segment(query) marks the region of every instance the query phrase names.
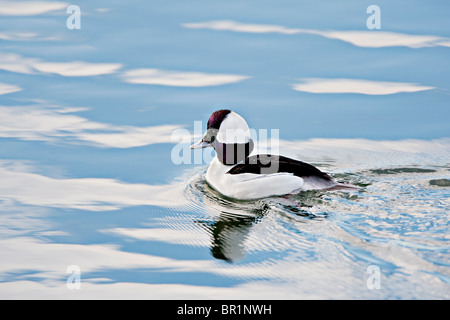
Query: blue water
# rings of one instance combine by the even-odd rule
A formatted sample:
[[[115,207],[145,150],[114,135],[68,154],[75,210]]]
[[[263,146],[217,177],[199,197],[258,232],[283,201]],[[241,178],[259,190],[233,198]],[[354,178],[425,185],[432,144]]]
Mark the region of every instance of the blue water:
[[[77,299],[81,298],[224,299],[450,299],[450,261],[448,217],[450,206],[450,85],[449,70],[450,46],[449,1],[437,1],[430,7],[419,1],[379,1],[381,30],[369,30],[366,24],[370,2],[300,1],[195,1],[79,1],[81,29],[68,29],[68,3],[53,1],[42,2],[2,1],[0,10],[0,298]],[[361,190],[346,192],[311,191],[288,197],[243,201],[227,199],[210,188],[203,179],[209,161],[211,154],[191,153],[188,143],[198,136],[195,121],[201,121],[204,130],[210,113],[225,106],[241,114],[253,129],[279,130],[279,151],[315,165],[340,180],[361,186]],[[176,147],[187,157],[180,164],[173,156]]]

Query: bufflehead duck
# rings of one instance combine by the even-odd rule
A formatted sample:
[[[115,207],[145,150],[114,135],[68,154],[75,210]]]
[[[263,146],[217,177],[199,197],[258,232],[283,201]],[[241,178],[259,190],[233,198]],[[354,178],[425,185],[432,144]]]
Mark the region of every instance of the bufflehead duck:
[[[250,155],[254,148],[254,143],[251,137],[249,128],[245,120],[238,113],[225,109],[216,111],[211,115],[207,123],[207,130],[201,140],[191,146],[190,149],[212,147],[216,150],[216,155],[209,165],[206,175],[206,181],[216,190],[227,197],[239,199],[254,199],[292,194],[307,190],[322,189],[331,189],[341,186],[345,188],[351,186],[338,183],[332,177],[313,166],[304,162],[279,155],[262,154]]]

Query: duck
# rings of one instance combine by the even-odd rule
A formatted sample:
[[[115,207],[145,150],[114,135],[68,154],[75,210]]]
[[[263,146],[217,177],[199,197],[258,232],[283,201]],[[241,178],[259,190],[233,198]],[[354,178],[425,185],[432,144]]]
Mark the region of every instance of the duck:
[[[252,154],[255,144],[252,138],[248,124],[241,115],[228,109],[221,109],[212,113],[207,122],[207,130],[201,139],[189,147],[195,149],[211,147],[215,150],[216,155],[209,164],[205,177],[206,182],[214,189],[224,196],[235,199],[248,200],[264,198],[275,196],[285,196],[309,190],[333,190],[341,188],[348,188],[352,189],[356,186],[337,182],[327,173],[323,172],[314,166],[296,159],[276,154]]]

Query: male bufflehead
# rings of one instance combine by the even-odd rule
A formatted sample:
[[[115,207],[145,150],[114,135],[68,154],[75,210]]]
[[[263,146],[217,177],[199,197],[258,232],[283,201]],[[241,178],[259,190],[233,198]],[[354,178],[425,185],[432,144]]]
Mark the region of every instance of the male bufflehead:
[[[249,128],[245,120],[238,114],[226,109],[214,111],[207,123],[207,130],[202,139],[191,146],[191,149],[213,147],[218,155],[211,161],[206,174],[206,181],[216,190],[227,197],[239,199],[254,199],[292,194],[305,190],[324,189],[332,189],[340,186],[344,188],[353,186],[338,183],[332,177],[309,164],[280,155],[260,154],[250,155],[254,148],[254,143],[251,137]]]

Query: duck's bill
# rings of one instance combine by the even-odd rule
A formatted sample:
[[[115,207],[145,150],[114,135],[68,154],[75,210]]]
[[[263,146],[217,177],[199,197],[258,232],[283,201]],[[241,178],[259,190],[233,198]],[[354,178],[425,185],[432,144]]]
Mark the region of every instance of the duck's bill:
[[[190,146],[191,149],[196,149],[205,148],[210,146],[210,143],[208,142],[202,141],[204,140],[199,140],[199,141],[195,143]]]

